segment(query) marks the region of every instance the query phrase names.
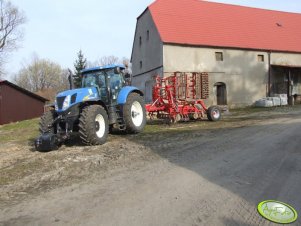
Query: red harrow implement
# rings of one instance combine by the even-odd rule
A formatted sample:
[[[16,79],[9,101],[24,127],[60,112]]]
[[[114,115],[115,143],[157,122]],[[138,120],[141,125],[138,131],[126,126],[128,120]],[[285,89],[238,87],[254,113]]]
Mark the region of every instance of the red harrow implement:
[[[152,95],[153,103],[149,104],[146,104],[146,111],[152,120],[155,116],[160,119],[166,119],[170,122],[184,121],[200,119],[204,118],[206,114],[210,121],[216,121],[220,119],[221,115],[219,108],[216,106],[212,106],[207,108],[203,100],[209,97],[209,88],[208,73],[180,73],[176,72],[171,76],[163,78],[159,77],[160,76],[155,77],[155,82]]]

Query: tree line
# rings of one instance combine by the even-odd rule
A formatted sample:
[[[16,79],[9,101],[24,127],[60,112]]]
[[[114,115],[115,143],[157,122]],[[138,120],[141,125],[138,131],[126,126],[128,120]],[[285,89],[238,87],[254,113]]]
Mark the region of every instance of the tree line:
[[[17,85],[42,96],[50,100],[54,99],[56,93],[64,90],[69,89],[69,84],[68,77],[71,76],[73,77],[73,83],[76,88],[81,87],[81,71],[88,67],[102,66],[112,64],[128,64],[129,60],[126,58],[119,59],[118,57],[112,56],[103,56],[98,60],[92,63],[88,61],[84,56],[83,52],[80,50],[77,54],[77,58],[74,63],[74,67],[73,70],[63,68],[58,64],[47,59],[40,58],[35,55],[32,59],[30,63],[22,67],[16,75],[14,76],[13,81]]]

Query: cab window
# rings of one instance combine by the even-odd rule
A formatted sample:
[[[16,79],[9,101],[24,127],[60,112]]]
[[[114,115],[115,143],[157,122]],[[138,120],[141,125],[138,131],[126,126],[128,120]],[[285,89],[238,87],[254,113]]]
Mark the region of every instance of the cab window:
[[[107,72],[109,76],[109,82],[112,98],[113,102],[116,102],[118,95],[120,91],[124,85],[124,80],[122,75],[120,74],[116,74],[115,75],[114,70],[111,70]]]
[[[116,74],[115,75],[114,70],[110,70],[108,73],[110,76],[110,88],[112,89],[119,90],[123,87],[124,83],[124,80],[122,75],[120,74]]]
[[[102,73],[88,73],[90,74],[85,74],[83,77],[82,85],[83,89],[85,87],[93,87],[104,88],[106,87],[105,82],[105,75]]]

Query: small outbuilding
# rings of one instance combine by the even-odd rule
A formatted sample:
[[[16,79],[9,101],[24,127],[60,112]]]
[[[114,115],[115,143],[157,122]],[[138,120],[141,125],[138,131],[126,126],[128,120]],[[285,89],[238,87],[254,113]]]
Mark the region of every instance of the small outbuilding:
[[[35,94],[16,85],[6,80],[0,80],[0,125],[1,125],[13,122],[25,120],[41,116],[44,111],[44,105],[48,100],[45,98]]]

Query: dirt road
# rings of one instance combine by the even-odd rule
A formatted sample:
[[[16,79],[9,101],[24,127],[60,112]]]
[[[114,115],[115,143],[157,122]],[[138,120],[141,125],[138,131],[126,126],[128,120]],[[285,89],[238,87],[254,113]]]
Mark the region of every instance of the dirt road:
[[[41,153],[29,152],[29,147],[17,147],[8,158],[8,152],[4,153],[13,144],[7,144],[7,148],[2,147],[1,172],[10,175],[14,166],[23,161],[25,169],[29,172],[25,176],[19,173],[16,180],[6,182],[1,186],[0,225],[174,225],[274,225],[258,215],[256,208],[260,201],[274,199],[291,204],[301,214],[301,132],[301,108],[271,112],[240,114],[226,116],[223,121],[206,127],[209,122],[202,122],[194,124],[182,124],[172,127],[163,127],[160,132],[129,136],[111,136],[109,142],[101,147],[64,147],[59,151],[51,153]],[[41,171],[32,173],[32,169],[26,169],[25,164],[31,164]],[[300,218],[292,225],[301,225]],[[44,165],[53,167],[46,170]],[[44,164],[42,167],[36,160]]]

